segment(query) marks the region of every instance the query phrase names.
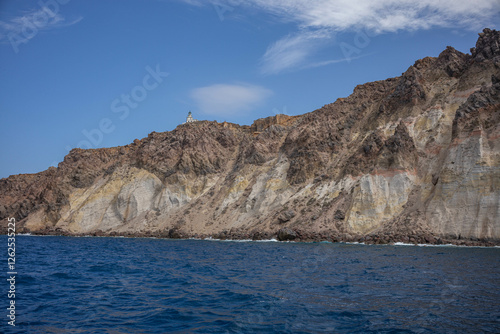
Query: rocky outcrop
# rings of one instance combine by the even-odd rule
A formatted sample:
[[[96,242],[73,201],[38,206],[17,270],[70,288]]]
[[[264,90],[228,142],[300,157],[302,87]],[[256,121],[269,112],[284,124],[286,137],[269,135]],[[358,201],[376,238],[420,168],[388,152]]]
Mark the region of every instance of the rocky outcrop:
[[[282,212],[278,218],[278,219],[281,223],[285,223],[289,221],[294,217],[295,217],[295,212],[292,210],[287,210],[283,212]]]
[[[471,48],[472,57],[473,57],[475,61],[480,62],[487,60],[497,60],[500,56],[500,32],[486,28],[483,32],[479,34],[480,37],[477,42],[475,48]]]
[[[302,116],[278,115],[258,120],[249,126],[204,121],[184,124],[169,132],[155,133],[122,147],[91,150],[73,149],[58,166],[37,174],[11,176],[0,181],[0,219],[5,233],[8,217],[16,217],[20,231],[45,234],[153,236],[175,238],[200,237],[253,239],[358,241],[380,244],[399,241],[419,243],[500,244],[500,32],[484,29],[470,54],[464,54],[449,46],[437,57],[429,57],[416,61],[402,76],[357,86],[351,95]]]
[[[277,237],[279,241],[289,241],[293,240],[297,238],[297,236],[296,232],[289,228],[283,228],[279,230],[277,234]]]

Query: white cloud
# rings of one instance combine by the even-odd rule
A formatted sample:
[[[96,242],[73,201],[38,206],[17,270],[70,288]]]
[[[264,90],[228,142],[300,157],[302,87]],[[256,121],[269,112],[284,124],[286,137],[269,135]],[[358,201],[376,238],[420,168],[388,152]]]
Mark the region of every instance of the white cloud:
[[[225,6],[225,12],[230,13],[247,8],[254,8],[270,14],[284,21],[297,23],[297,34],[286,36],[269,46],[262,58],[262,71],[266,74],[277,73],[289,69],[309,67],[306,63],[309,57],[317,51],[321,44],[330,43],[337,32],[349,31],[365,31],[376,34],[391,32],[424,30],[436,27],[459,28],[478,30],[485,26],[496,27],[500,10],[500,1],[493,0],[354,0],[247,0],[184,0],[185,2],[203,4],[209,3],[215,6]]]
[[[190,4],[198,4],[209,3],[213,5],[222,5],[232,9],[250,7],[259,9],[288,21],[295,21],[300,27],[319,28],[331,28],[337,31],[352,29],[369,29],[379,32],[391,32],[399,30],[409,30],[426,29],[437,26],[444,27],[453,27],[458,26],[475,29],[480,26],[494,23],[494,16],[500,12],[500,2],[493,0],[389,0],[285,0],[185,0],[183,1]],[[470,27],[471,23],[477,27]]]
[[[234,115],[240,113],[246,113],[257,107],[268,97],[273,94],[271,90],[259,86],[244,84],[228,85],[230,84],[215,84],[213,85],[194,89],[191,93],[191,96],[195,101],[200,111],[206,114],[216,116],[225,116]]]
[[[70,21],[66,20],[58,11],[47,7],[39,7],[41,8],[31,10],[23,15],[17,16],[12,18],[7,21],[0,21],[0,42],[25,43],[36,36],[39,32],[62,27],[66,27],[77,23],[81,21],[83,17],[80,17]]]

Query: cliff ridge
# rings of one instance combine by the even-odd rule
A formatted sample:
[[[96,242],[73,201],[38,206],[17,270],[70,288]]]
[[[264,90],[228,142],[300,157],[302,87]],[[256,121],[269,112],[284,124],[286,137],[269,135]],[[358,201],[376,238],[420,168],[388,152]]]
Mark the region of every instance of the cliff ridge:
[[[500,245],[500,32],[484,28],[470,54],[464,54],[449,46],[437,57],[428,57],[417,61],[400,76],[357,86],[351,95],[302,116],[277,115],[257,120],[250,126],[204,121],[184,124],[169,132],[153,133],[126,146],[91,150],[73,149],[58,166],[37,174],[15,175],[0,180],[0,211],[1,227],[6,233],[7,217],[16,217],[20,231],[41,234],[157,236],[170,238],[193,237],[298,240],[362,241],[368,243],[410,242]]]

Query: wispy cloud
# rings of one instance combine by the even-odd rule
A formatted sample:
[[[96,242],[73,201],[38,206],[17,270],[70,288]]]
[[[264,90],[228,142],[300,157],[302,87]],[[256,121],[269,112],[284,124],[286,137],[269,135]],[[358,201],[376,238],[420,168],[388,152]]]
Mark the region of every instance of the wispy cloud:
[[[183,0],[187,3],[222,5],[226,8],[254,8],[270,14],[286,22],[294,22],[297,26],[297,33],[286,36],[270,45],[263,55],[261,65],[262,72],[266,74],[273,74],[292,69],[308,67],[309,58],[316,53],[321,46],[332,42],[335,35],[340,32],[365,30],[375,34],[391,32],[424,30],[436,27],[459,28],[478,30],[485,26],[495,27],[500,13],[500,2],[489,0],[380,0],[281,0],[277,1],[261,0],[249,0],[245,1],[231,0]],[[323,61],[325,65],[333,62]]]
[[[261,69],[264,74],[275,74],[285,70],[294,68],[301,67],[308,57],[318,49],[324,41],[329,39],[332,37],[330,33],[324,30],[314,30],[287,36],[276,42],[270,46],[262,57],[261,62]]]
[[[21,15],[12,18],[6,21],[0,21],[0,42],[5,43],[11,43],[15,51],[19,44],[25,43],[33,38],[41,31],[43,31],[70,26],[79,22],[84,18],[80,17],[70,20],[67,19],[59,13],[59,7],[51,8],[43,6],[36,9],[31,10]]]
[[[261,0],[181,0],[189,4],[215,4],[230,7],[250,7],[259,9],[288,21],[295,21],[300,27],[319,28],[331,28],[337,31],[349,29],[369,29],[379,32],[391,32],[399,30],[411,30],[426,29],[437,26],[442,27],[454,27],[459,26],[476,30],[484,24],[493,24],[495,17],[500,11],[500,2],[489,0],[417,0],[320,0],[281,0],[277,1]]]
[[[308,68],[312,68],[324,66],[332,64],[347,62],[349,63],[350,61],[362,58],[373,54],[374,53],[369,53],[363,55],[352,57],[336,59],[332,59],[324,61],[321,61],[309,63],[302,67],[304,69]]]
[[[244,113],[248,112],[257,107],[267,98],[272,95],[272,91],[260,86],[245,84],[213,84],[215,85],[197,88],[191,92],[191,96],[195,101],[200,111],[206,114],[216,116],[226,116]]]

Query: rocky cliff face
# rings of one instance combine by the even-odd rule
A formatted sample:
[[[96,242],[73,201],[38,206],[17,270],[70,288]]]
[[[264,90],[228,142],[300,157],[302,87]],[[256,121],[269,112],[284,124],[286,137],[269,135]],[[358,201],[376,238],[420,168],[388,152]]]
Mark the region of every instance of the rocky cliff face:
[[[127,146],[93,150],[73,149],[58,166],[37,174],[13,176],[0,180],[0,218],[5,232],[8,217],[16,217],[21,230],[34,233],[133,235],[150,235],[170,237],[268,238],[276,236],[284,240],[340,240],[382,243],[397,241],[415,242],[500,243],[500,32],[484,29],[469,56],[449,47],[436,58],[429,57],[417,61],[400,77],[357,86],[352,95],[304,115],[292,117],[281,115],[258,120],[250,126],[205,121],[180,125],[172,132],[154,133]]]

